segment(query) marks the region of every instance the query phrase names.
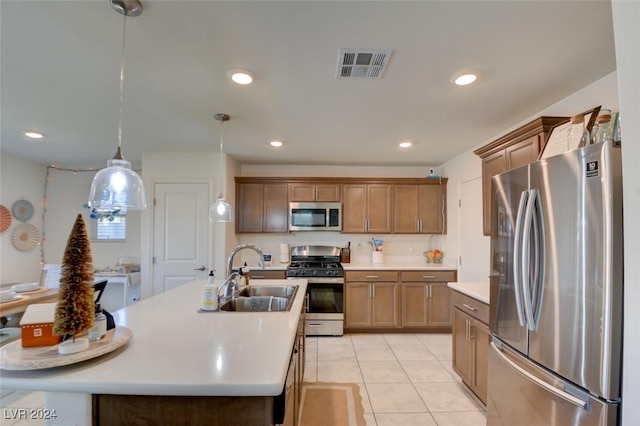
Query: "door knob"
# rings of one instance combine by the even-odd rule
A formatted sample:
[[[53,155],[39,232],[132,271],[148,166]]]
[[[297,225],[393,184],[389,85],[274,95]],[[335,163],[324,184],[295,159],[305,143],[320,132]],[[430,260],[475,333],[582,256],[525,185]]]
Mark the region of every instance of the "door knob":
[[[199,267],[201,268],[194,268],[193,270],[201,271],[205,271],[206,269],[206,267],[204,266]]]

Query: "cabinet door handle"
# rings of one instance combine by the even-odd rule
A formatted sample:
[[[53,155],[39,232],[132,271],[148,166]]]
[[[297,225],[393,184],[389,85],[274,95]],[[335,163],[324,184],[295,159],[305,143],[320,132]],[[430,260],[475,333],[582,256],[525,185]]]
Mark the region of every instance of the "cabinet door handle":
[[[469,340],[469,321],[465,319],[465,339],[468,340]]]
[[[422,278],[425,279],[434,279],[437,277],[434,275],[423,275]]]
[[[422,220],[419,220],[419,231],[422,231],[423,229],[423,225]]]
[[[472,330],[475,330],[476,325],[471,323],[471,321],[469,321],[469,338],[470,340],[475,339],[475,333],[472,334]]]
[[[472,311],[477,311],[477,308],[474,307],[465,303],[461,304],[466,308]]]
[[[426,286],[424,287],[425,291],[425,298],[429,298],[429,286]]]
[[[372,293],[372,298],[375,298],[375,286],[373,285],[371,285]]]

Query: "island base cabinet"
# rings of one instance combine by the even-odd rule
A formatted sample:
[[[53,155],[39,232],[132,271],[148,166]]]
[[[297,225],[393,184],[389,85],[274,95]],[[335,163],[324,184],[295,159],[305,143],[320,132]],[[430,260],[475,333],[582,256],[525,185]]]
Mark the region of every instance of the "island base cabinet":
[[[239,425],[272,425],[274,397],[217,397],[195,396],[154,396],[101,394],[93,396],[93,426],[130,425],[128,426],[146,425],[181,426],[185,425],[196,426],[206,426],[215,425],[226,426],[230,424]]]

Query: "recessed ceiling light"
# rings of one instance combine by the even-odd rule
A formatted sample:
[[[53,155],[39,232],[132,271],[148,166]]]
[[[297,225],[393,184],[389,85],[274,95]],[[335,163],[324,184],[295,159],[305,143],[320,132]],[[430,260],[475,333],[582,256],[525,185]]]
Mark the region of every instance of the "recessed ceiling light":
[[[400,148],[408,148],[412,146],[412,142],[408,141],[404,141],[399,144]]]
[[[476,81],[477,77],[475,74],[464,74],[464,75],[457,77],[454,82],[458,85],[467,85],[472,83]]]
[[[273,140],[275,141],[270,141],[269,144],[273,147],[281,147],[283,146],[283,142],[278,140]]]
[[[39,139],[43,138],[43,134],[37,132],[29,131],[25,131],[24,134],[26,136],[33,139]]]
[[[460,71],[456,73],[451,77],[450,81],[456,84],[461,86],[468,85],[476,81],[479,73],[474,69],[466,69]]]
[[[235,83],[242,85],[247,85],[252,83],[255,79],[255,75],[252,71],[245,69],[239,68],[235,68],[229,70],[227,74]]]

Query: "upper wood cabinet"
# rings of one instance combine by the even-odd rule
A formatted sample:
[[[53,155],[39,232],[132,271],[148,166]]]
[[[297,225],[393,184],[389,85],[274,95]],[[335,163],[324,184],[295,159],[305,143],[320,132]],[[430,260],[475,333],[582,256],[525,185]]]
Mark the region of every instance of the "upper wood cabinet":
[[[277,183],[273,184],[251,183],[236,183],[236,190],[237,213],[236,224],[236,233],[280,233],[288,231],[288,201],[287,199],[288,189],[286,184]]]
[[[289,202],[341,202],[341,184],[335,184],[293,183],[289,184]]]
[[[446,185],[394,185],[394,219],[393,228],[395,233],[411,234],[412,233],[433,234],[446,233]]]
[[[474,151],[482,160],[483,198],[483,229],[484,235],[491,235],[491,178],[496,175],[508,170],[530,163],[536,160],[546,141],[547,136],[552,127],[567,120],[567,117],[552,117],[544,116],[530,122],[523,126]]]
[[[392,186],[388,184],[347,184],[343,186],[343,232],[348,233],[392,233]]]
[[[275,177],[236,177],[236,198],[237,206],[236,233],[288,232],[289,202],[342,202],[342,233],[401,234],[441,234],[446,232],[446,189],[447,179],[405,178],[356,178],[352,177],[338,178],[321,177],[317,178]]]

